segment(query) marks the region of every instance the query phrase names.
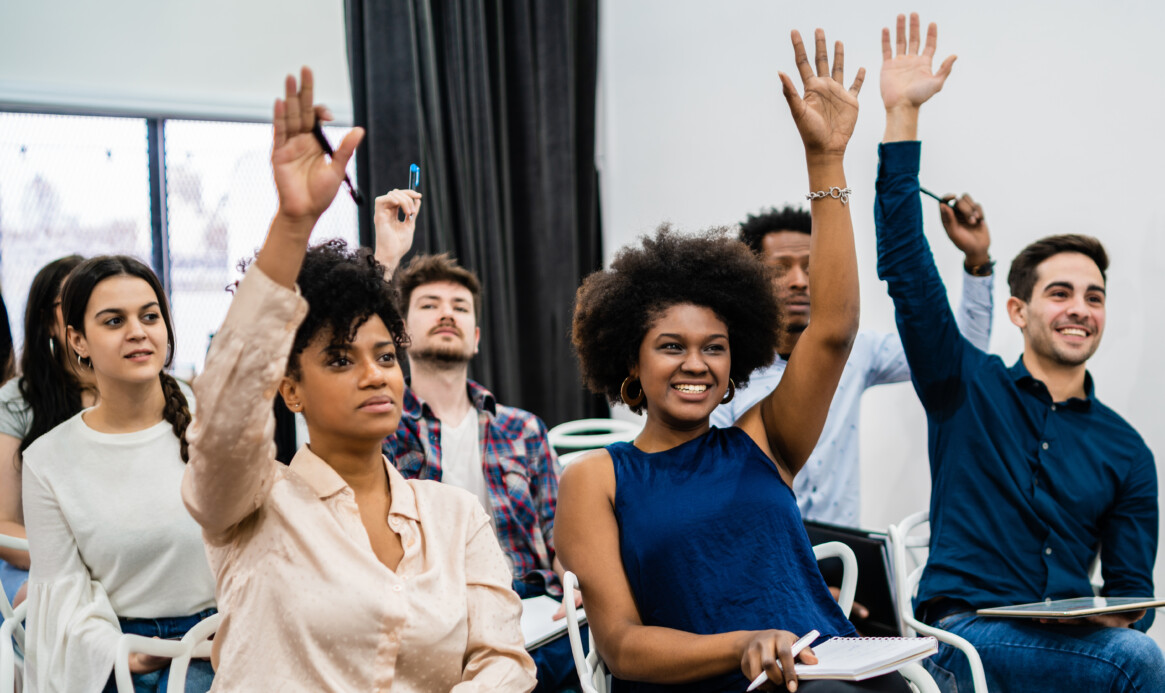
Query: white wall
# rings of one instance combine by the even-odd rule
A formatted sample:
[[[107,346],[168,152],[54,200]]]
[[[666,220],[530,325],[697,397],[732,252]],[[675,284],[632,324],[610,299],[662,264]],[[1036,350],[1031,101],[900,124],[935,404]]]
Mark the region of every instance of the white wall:
[[[996,305],[992,350],[1010,362],[1019,355],[1023,340],[1004,312],[1006,266],[1021,247],[1046,234],[1078,231],[1100,236],[1111,254],[1108,324],[1103,345],[1090,364],[1099,397],[1126,417],[1164,458],[1165,370],[1158,356],[1165,331],[1155,300],[1158,277],[1165,268],[1165,217],[1160,208],[1165,140],[1160,125],[1165,106],[1159,53],[1165,6],[1143,2],[1096,4],[1075,0],[1053,4],[986,1],[971,3],[916,2],[897,11],[919,10],[923,21],[939,23],[939,60],[952,52],[960,55],[945,89],[922,110],[922,184],[938,192],[970,192],[983,203],[994,240],[992,255],[1001,261],[995,285]],[[867,68],[861,115],[846,160],[862,282],[862,328],[893,331],[892,306],[877,275],[872,208],[877,146],[884,124],[878,87],[881,26],[893,26],[896,11],[885,4],[840,0],[828,4],[763,0],[635,0],[602,4],[600,130],[604,240],[608,255],[666,219],[687,230],[733,223],[767,205],[802,202],[807,185],[802,149],[779,88],[778,69],[797,77],[787,34],[795,27],[808,37],[817,26],[846,44],[847,82],[861,65]],[[929,493],[924,418],[909,383],[870,390],[863,403],[863,525],[877,529],[927,506]],[[961,256],[946,239],[934,209],[926,228],[953,301],[959,292]],[[1165,563],[1158,561],[1156,583],[1165,585]],[[1163,642],[1164,625],[1153,630]]]
[[[119,0],[95,3],[85,0],[0,0],[0,110],[97,111],[125,115],[270,121],[272,105],[283,76],[306,64],[313,68],[318,86],[317,101],[331,106],[339,124],[350,124],[352,119],[342,0],[200,0],[191,3],[172,0]]]

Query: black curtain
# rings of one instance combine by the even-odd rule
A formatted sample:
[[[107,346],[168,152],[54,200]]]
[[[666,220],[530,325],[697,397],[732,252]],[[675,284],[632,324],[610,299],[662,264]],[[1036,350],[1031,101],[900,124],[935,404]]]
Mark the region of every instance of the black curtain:
[[[569,339],[574,292],[585,275],[601,267],[598,188],[594,159],[598,0],[345,0],[355,123],[368,131],[357,157],[358,182],[369,197],[407,185],[409,164],[419,163],[424,200],[414,245],[415,253],[449,252],[483,280],[481,351],[471,366],[471,376],[496,393],[501,402],[533,411],[549,424],[606,413],[605,404],[582,389]],[[361,209],[361,242],[372,243],[372,206]]]

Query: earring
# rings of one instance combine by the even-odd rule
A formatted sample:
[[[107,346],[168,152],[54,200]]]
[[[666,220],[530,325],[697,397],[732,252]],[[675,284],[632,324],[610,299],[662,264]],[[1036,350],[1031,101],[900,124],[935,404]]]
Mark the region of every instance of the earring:
[[[733,380],[730,377],[729,384],[725,398],[721,400],[721,404],[726,404],[730,402],[734,397],[736,388]]]
[[[621,383],[620,393],[620,397],[625,404],[630,407],[637,407],[644,401],[644,393],[641,384],[629,376]],[[639,394],[633,397],[629,396],[629,391],[633,382],[639,385]]]
[[[92,369],[91,360],[87,364],[86,361],[88,359],[83,359],[82,355],[77,354],[77,359],[79,366],[86,368]]]
[[[56,342],[55,338],[50,336],[49,342],[48,344],[51,356],[56,356]]]

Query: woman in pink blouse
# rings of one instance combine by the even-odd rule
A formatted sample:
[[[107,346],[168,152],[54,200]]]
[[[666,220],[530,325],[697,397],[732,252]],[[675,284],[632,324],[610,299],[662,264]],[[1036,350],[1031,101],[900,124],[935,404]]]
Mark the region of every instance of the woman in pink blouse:
[[[381,441],[397,429],[404,387],[396,351],[407,341],[392,288],[369,250],[350,250],[339,240],[307,248],[312,228],[337,194],[347,163],[363,134],[358,128],[347,135],[329,162],[311,132],[317,118],[331,117],[312,102],[312,72],[303,69],[301,90],[289,75],[285,100],[276,101],[272,163],[280,203],[263,247],[240,286],[194,390],[201,404],[189,430],[190,460],[182,492],[188,508],[203,530],[224,619],[214,643],[215,691],[297,690],[312,691],[530,691],[535,685],[533,664],[525,651],[519,625],[520,603],[512,590],[505,560],[483,510],[471,494],[436,482],[406,481],[381,455]],[[271,402],[276,392],[307,420],[310,441],[286,468],[275,460]],[[397,195],[397,206],[407,217],[398,230],[411,235],[420,195]]]

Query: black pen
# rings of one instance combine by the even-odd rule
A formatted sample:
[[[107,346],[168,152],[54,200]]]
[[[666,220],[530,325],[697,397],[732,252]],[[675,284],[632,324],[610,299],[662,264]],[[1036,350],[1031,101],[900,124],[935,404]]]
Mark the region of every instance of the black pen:
[[[321,120],[317,118],[313,127],[312,133],[324,152],[330,157],[334,156],[334,151],[322,129],[322,124]],[[345,174],[344,181],[348,188],[352,198],[357,205],[363,205],[364,199],[362,195],[352,182],[347,174]]]
[[[957,201],[953,198],[950,200],[945,200],[941,197],[925,188],[920,186],[920,193],[927,195],[952,208],[954,208]]]

